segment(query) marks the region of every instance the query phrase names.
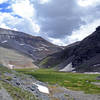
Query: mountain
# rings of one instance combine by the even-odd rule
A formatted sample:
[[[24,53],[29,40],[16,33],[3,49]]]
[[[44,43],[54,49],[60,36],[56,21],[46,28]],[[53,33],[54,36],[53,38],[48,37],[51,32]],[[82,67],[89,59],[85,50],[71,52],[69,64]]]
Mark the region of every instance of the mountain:
[[[70,68],[70,71],[85,72],[100,72],[100,26],[98,27],[97,27],[95,32],[94,32],[90,35],[81,41],[77,43],[72,44],[69,46],[68,46],[63,50],[59,52],[53,54],[47,57],[40,61],[39,65],[43,67],[55,67],[55,68],[60,70],[61,71],[69,71]]]
[[[3,57],[1,57],[2,59],[1,59],[2,61],[1,62],[6,62],[6,60],[5,59],[7,59],[8,58],[8,56],[10,56],[10,60],[8,59],[7,62],[11,63],[10,62],[14,62],[14,63],[17,63],[17,60],[15,60],[13,61],[13,59],[14,57],[12,57],[17,55],[21,55],[21,56],[17,56],[17,58],[16,59],[18,59],[18,57],[19,57],[19,59],[20,59],[20,57],[22,57],[23,60],[20,61],[20,60],[19,60],[19,63],[22,61],[23,62],[24,61],[25,62],[26,60],[24,61],[24,60],[22,56],[24,56],[27,59],[27,58],[32,60],[31,62],[34,62],[43,59],[45,57],[53,53],[54,53],[59,51],[62,50],[62,47],[59,47],[59,46],[55,45],[45,40],[45,39],[43,39],[42,37],[39,37],[39,36],[33,36],[22,32],[14,31],[13,30],[2,29],[2,28],[0,28],[0,51],[1,49],[4,49],[4,51],[6,51],[6,52],[10,52],[6,54],[5,52],[0,52],[0,55],[2,55],[5,56],[5,59],[3,59]],[[15,55],[12,56],[11,52],[12,53],[12,50],[14,55],[14,52],[16,52]],[[27,62],[30,63],[30,62]],[[3,47],[1,48],[1,47]],[[3,61],[3,60],[5,60]],[[3,51],[3,50],[2,50]],[[9,55],[8,55],[9,54]],[[15,62],[14,61],[15,61]],[[16,65],[16,64],[15,65]],[[20,64],[19,64],[20,65]],[[7,65],[6,66],[7,66]]]

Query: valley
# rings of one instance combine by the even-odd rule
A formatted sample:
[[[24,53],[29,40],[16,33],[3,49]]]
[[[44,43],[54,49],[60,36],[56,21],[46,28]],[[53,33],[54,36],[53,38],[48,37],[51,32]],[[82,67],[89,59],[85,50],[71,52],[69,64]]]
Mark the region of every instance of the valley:
[[[100,86],[96,86],[91,83],[94,82],[100,82],[100,80],[96,80],[96,77],[100,76],[100,74],[92,74],[72,73],[68,72],[70,73],[63,72],[60,72],[56,71],[53,69],[40,69],[36,70],[32,69],[16,69],[17,72],[23,73],[27,75],[31,75],[37,79],[39,80],[50,84],[53,85],[57,84],[68,89],[73,90],[80,91],[84,91],[86,93],[90,93],[99,94],[100,92]]]
[[[0,99],[5,100],[100,100],[100,84],[93,84],[96,83],[100,83],[100,79],[98,79],[100,76],[100,74],[91,74],[73,73],[68,73],[55,71],[54,69],[32,69],[34,68],[28,69],[21,69],[11,70],[1,65],[0,66]]]
[[[89,36],[81,41],[71,44],[67,46],[59,46],[55,45],[40,37],[28,35],[28,34],[11,30],[0,29],[0,99],[5,100],[100,100],[100,59],[99,61],[100,55],[100,40],[99,35],[100,31],[100,27],[98,27],[94,33],[93,33]]]
[[[100,100],[100,0],[0,0],[0,100]]]

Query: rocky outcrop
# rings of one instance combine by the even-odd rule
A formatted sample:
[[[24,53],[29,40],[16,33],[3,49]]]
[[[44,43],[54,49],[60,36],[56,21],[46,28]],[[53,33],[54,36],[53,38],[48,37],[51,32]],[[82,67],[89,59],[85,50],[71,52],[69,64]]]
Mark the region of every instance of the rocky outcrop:
[[[76,67],[77,71],[100,71],[100,64],[99,66],[100,62],[99,60],[100,58],[100,27],[98,27],[94,33],[93,33],[89,36],[80,42],[80,44],[79,44],[74,52],[75,57],[74,58],[73,62],[73,66]]]

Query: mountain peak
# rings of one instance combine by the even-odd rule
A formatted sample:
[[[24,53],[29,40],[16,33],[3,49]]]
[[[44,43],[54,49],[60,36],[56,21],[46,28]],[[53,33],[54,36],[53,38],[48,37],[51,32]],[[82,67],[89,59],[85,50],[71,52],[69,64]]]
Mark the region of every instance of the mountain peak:
[[[100,31],[100,27],[99,25],[96,29],[96,31]]]

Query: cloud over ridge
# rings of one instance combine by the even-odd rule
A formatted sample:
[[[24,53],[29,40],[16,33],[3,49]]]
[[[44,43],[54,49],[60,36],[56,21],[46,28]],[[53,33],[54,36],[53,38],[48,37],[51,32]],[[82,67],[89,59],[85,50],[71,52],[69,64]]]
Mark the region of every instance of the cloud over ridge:
[[[98,0],[9,0],[0,0],[0,27],[5,28],[12,29],[28,33],[34,35],[42,36],[44,38],[55,44],[60,45],[66,45],[73,42],[79,41],[86,37],[87,35],[91,34],[94,30],[99,24],[100,20],[100,11],[99,13],[100,7],[100,1]]]

